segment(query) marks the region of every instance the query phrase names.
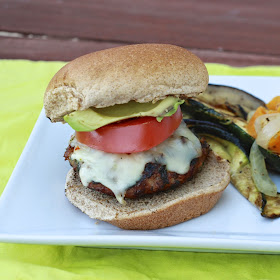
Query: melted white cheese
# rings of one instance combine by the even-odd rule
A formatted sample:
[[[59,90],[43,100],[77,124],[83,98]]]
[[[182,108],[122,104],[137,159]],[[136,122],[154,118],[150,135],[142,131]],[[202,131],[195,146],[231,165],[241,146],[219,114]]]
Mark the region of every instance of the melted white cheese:
[[[138,153],[126,154],[112,154],[90,148],[78,142],[75,138],[71,140],[70,145],[81,149],[75,149],[70,159],[79,161],[80,165],[80,169],[79,174],[83,185],[87,186],[91,181],[98,182],[111,189],[120,203],[124,203],[124,196],[127,189],[135,184],[141,177],[145,167],[146,163],[151,162],[158,163],[166,166],[167,170],[175,172],[179,174],[184,174],[188,172],[192,159],[199,157],[201,154],[201,145],[199,139],[189,130],[183,121],[174,134],[162,143],[155,147],[147,151]]]

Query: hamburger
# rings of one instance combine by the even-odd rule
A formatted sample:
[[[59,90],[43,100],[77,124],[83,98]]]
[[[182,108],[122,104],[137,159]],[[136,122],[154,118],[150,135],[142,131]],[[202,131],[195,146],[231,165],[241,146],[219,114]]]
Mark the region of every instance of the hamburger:
[[[156,229],[174,225],[199,216],[209,211],[217,202],[230,180],[228,163],[213,154],[205,140],[200,139],[189,130],[183,120],[180,106],[186,98],[193,97],[205,90],[208,83],[208,74],[206,68],[200,59],[185,49],[177,46],[162,44],[141,44],[114,48],[87,54],[72,61],[59,70],[49,83],[44,96],[44,106],[47,117],[53,122],[66,122],[75,130],[64,155],[72,167],[67,176],[66,181],[65,193],[70,202],[91,218],[105,221],[124,229],[137,229],[141,230]]]

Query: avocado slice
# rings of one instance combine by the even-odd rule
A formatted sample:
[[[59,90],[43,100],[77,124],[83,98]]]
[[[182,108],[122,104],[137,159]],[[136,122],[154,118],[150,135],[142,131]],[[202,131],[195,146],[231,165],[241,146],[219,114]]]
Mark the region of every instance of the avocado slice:
[[[104,108],[91,108],[81,111],[76,111],[64,116],[64,121],[68,123],[74,130],[79,131],[92,131],[97,129],[103,126],[122,120],[136,117],[149,116],[157,117],[157,119],[160,123],[163,117],[173,115],[177,110],[178,106],[185,101],[179,99],[175,97],[167,97],[166,99],[160,100],[155,103],[150,102],[148,103],[140,103],[133,101],[131,101],[125,104],[119,104],[112,106]]]

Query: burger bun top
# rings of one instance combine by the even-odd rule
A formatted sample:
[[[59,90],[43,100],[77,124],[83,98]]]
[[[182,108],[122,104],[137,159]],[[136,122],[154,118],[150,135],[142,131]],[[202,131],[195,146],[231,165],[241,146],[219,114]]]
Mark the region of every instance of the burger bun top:
[[[90,107],[95,107],[100,108],[127,103],[132,100],[142,103],[160,100],[168,96],[177,96],[192,97],[202,92],[206,89],[208,82],[208,73],[206,68],[202,61],[196,56],[187,50],[178,46],[163,44],[140,44],[138,45],[131,45],[108,49],[88,54],[78,58],[67,64],[60,70],[55,75],[50,82],[46,90],[44,98],[44,106],[46,114],[53,122],[59,121],[63,121],[63,116],[77,110],[84,110]]]

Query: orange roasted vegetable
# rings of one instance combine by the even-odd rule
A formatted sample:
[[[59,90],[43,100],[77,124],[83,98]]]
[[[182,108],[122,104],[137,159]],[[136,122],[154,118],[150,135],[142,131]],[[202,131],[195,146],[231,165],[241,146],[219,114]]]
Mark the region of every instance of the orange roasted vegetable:
[[[280,112],[280,96],[277,96],[273,98],[267,105],[267,107],[268,109]]]
[[[254,114],[251,118],[248,124],[247,125],[247,130],[250,135],[255,138],[257,137],[257,134],[255,128],[255,120],[260,116],[268,113],[267,109],[261,106],[262,107],[258,107]]]
[[[263,107],[258,107],[254,114],[249,121],[247,125],[247,130],[250,135],[255,138],[258,136],[255,129],[255,122],[257,118],[263,115],[267,114],[280,113],[280,96],[275,96],[267,105],[267,109]],[[268,149],[278,154],[280,154],[280,131],[279,131],[271,138],[268,144]]]
[[[268,145],[268,149],[278,154],[280,154],[280,130],[277,134],[272,137]]]

